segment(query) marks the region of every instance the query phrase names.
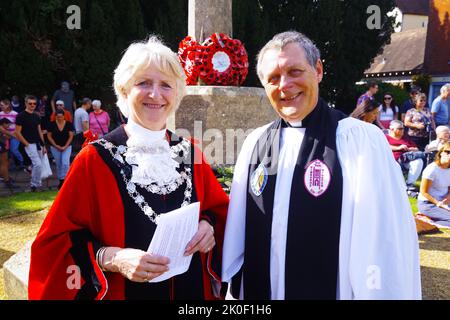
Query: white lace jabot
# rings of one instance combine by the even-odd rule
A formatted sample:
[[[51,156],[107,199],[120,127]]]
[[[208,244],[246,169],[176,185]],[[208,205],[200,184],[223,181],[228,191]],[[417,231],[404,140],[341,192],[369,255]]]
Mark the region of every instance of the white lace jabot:
[[[125,154],[125,161],[132,166],[132,175],[131,182],[144,185],[155,183],[159,186],[165,186],[174,183],[180,176],[176,169],[180,166],[174,159],[176,156],[171,149],[166,137],[166,130],[154,131],[145,128],[130,119],[125,128],[129,136],[127,143],[128,149]]]

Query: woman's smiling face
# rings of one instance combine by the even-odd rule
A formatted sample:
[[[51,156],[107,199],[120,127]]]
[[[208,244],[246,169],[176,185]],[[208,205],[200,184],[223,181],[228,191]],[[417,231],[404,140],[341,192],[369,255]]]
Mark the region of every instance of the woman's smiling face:
[[[175,107],[177,95],[176,80],[169,76],[161,72],[154,66],[150,65],[147,69],[137,75],[134,83],[126,96],[127,102],[130,109],[130,113],[129,117],[134,121],[144,127],[151,130],[161,130],[165,128],[167,119]]]

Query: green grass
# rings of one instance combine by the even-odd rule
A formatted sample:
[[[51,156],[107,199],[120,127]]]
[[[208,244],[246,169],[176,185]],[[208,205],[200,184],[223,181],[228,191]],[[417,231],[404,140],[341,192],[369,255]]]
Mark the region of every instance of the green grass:
[[[418,212],[417,205],[417,200],[418,199],[409,197],[409,201],[412,209],[413,214],[416,214]]]
[[[38,211],[50,207],[55,197],[56,197],[57,191],[43,191],[45,192],[22,193],[6,197],[0,197],[0,216],[11,215],[22,213],[28,213]]]

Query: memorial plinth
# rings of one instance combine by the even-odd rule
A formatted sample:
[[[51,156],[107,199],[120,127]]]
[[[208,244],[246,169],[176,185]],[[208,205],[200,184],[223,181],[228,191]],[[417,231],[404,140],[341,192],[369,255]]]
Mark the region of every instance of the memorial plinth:
[[[30,253],[32,241],[29,241],[22,249],[3,264],[4,276],[4,288],[6,295],[7,299],[12,300],[28,300],[28,280],[30,260]]]
[[[254,129],[264,125],[274,120],[277,116],[270,104],[263,88],[249,87],[205,86],[188,86],[186,90],[186,95],[183,99],[175,115],[175,126],[179,134],[183,136],[190,136],[195,138],[203,148],[207,147],[216,138],[218,133],[222,134],[223,144],[224,159],[223,163],[218,163],[206,153],[207,160],[212,164],[234,164],[242,143],[242,132],[249,133]],[[234,139],[234,151],[227,147],[232,139]],[[240,138],[233,138],[233,133],[240,136]]]

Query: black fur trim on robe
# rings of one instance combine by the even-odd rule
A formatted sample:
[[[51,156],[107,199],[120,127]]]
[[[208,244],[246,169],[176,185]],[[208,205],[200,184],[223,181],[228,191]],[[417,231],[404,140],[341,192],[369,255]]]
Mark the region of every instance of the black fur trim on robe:
[[[339,243],[343,177],[336,150],[336,132],[339,121],[346,116],[342,113],[329,107],[324,100],[319,99],[317,106],[301,123],[306,130],[295,167],[291,189],[288,222],[285,268],[285,300],[306,299],[336,299],[339,252]],[[262,134],[255,147],[250,165],[247,185],[246,230],[244,264],[242,269],[244,282],[244,299],[271,299],[270,268],[270,254],[272,221],[274,194],[276,186],[281,128],[286,124],[279,118]],[[304,181],[305,172],[309,162],[319,159],[326,164],[332,176],[327,191],[318,197],[311,195],[306,188]],[[260,196],[255,195],[251,187],[251,176],[260,163],[264,164],[268,172],[266,185]]]

